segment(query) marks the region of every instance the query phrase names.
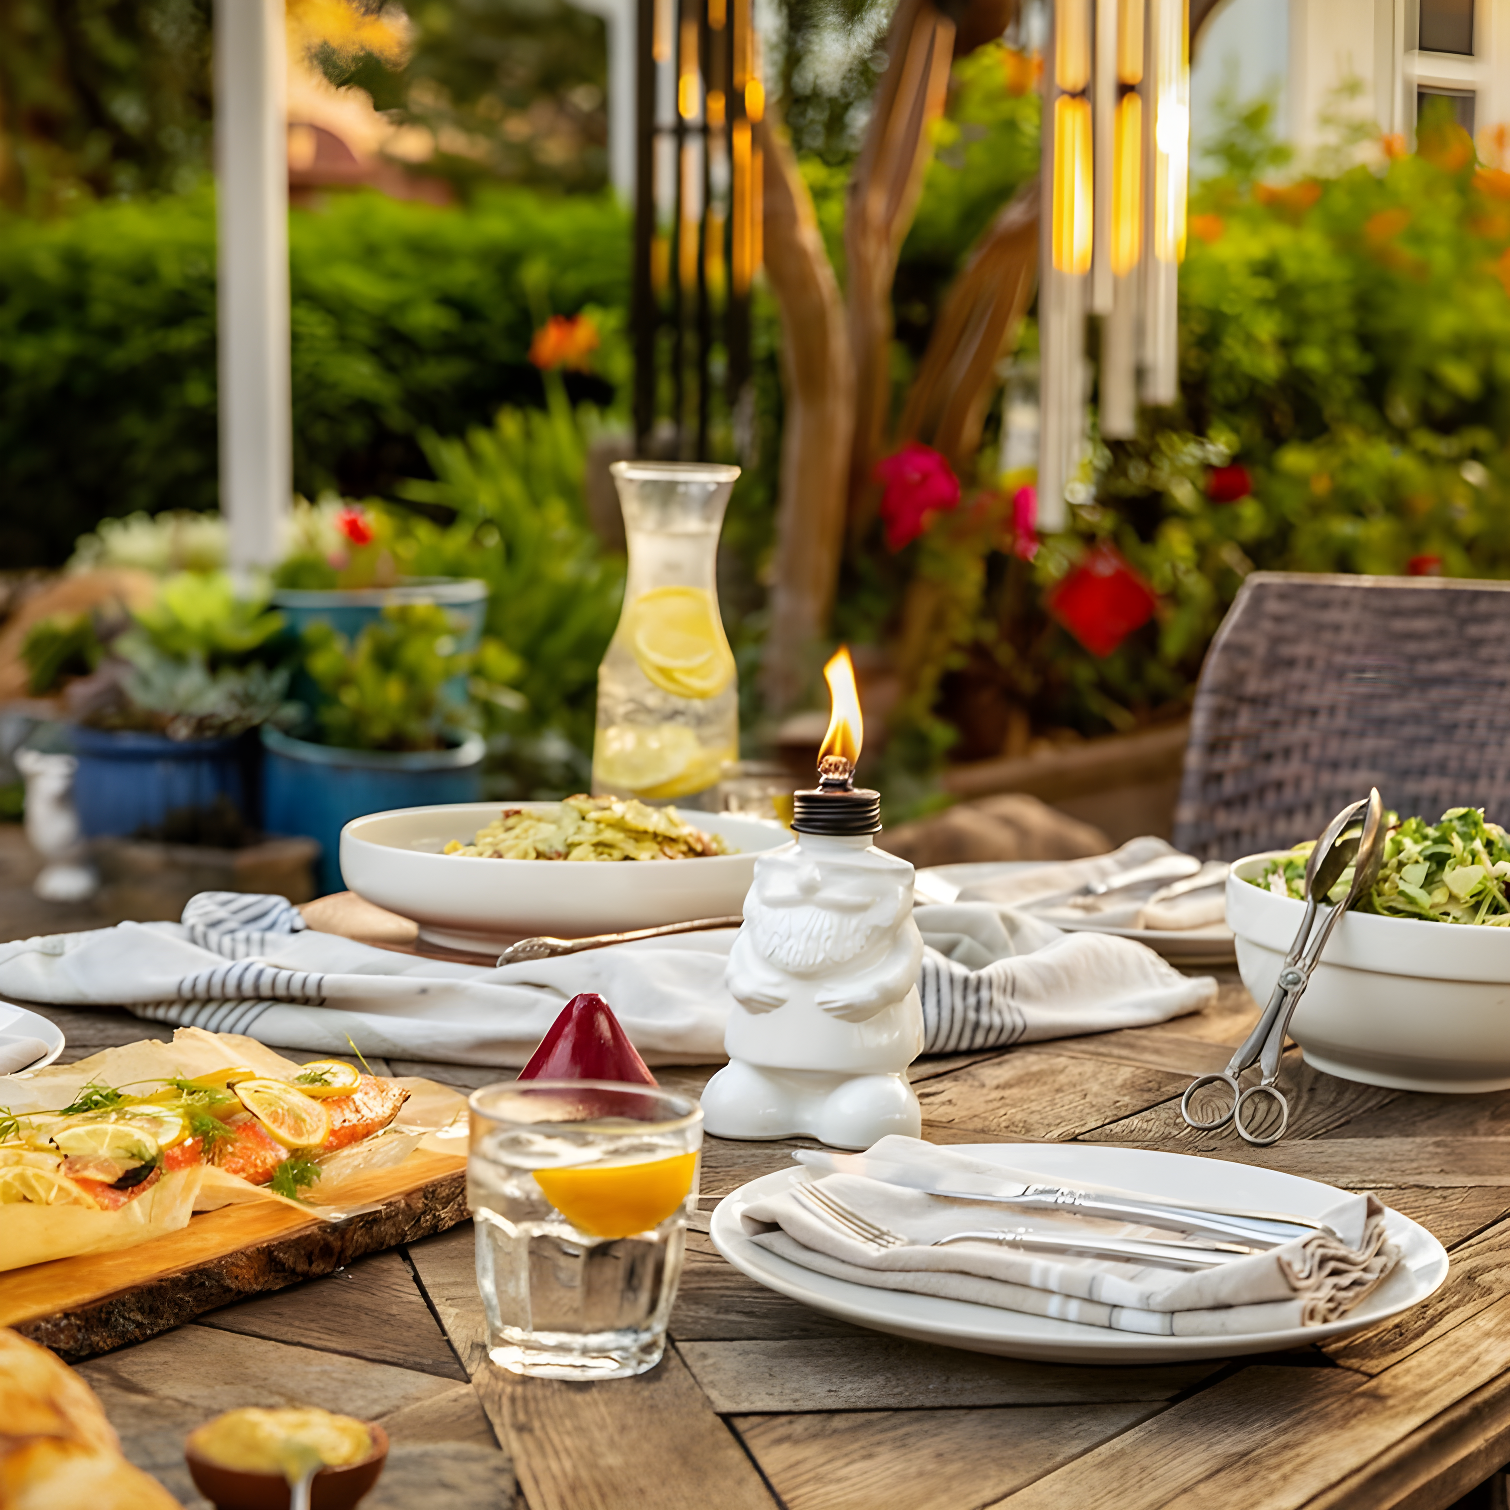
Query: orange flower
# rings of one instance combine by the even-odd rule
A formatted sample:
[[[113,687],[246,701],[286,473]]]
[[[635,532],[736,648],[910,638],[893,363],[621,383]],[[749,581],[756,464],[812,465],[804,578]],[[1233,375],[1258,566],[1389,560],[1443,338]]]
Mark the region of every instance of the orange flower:
[[[1376,212],[1364,225],[1364,237],[1373,245],[1380,246],[1394,239],[1410,224],[1412,216],[1410,211],[1401,207]]]
[[[1482,193],[1499,199],[1510,200],[1510,171],[1485,167],[1476,172],[1473,179],[1474,188]]]
[[[1019,97],[1037,88],[1042,69],[1041,56],[1006,47],[1003,50],[1003,67],[1005,83],[1008,93]]]
[[[1458,172],[1472,164],[1476,157],[1473,141],[1466,130],[1455,122],[1438,119],[1418,131],[1418,155],[1448,172]]]
[[[584,372],[589,367],[590,353],[600,345],[600,337],[595,325],[587,315],[579,314],[570,317],[554,315],[534,334],[528,355],[530,362],[542,370],[565,367]]]
[[[1220,240],[1225,230],[1225,223],[1222,217],[1216,214],[1197,214],[1189,217],[1188,226],[1191,233],[1208,244],[1213,244]]]
[[[1401,158],[1409,154],[1405,136],[1400,133],[1387,133],[1380,138],[1380,146],[1386,158],[1391,161]]]
[[[1296,219],[1316,204],[1322,193],[1322,185],[1315,180],[1309,179],[1282,186],[1273,186],[1260,183],[1255,188],[1255,196],[1259,204],[1272,207]]]

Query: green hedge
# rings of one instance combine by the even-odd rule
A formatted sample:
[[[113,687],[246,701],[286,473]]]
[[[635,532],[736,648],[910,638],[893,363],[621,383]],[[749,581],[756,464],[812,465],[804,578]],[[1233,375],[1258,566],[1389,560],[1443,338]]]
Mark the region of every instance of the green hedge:
[[[628,305],[630,217],[608,196],[550,198],[519,189],[485,194],[466,210],[439,210],[364,193],[336,198],[326,210],[293,212],[290,223],[296,488],[311,496],[331,486],[356,494],[390,489],[398,477],[427,472],[414,437],[422,428],[453,435],[490,421],[499,404],[538,402],[540,379],[525,357],[540,315],[595,305],[618,311]],[[65,560],[74,538],[103,516],[167,508],[211,508],[217,504],[214,205],[208,194],[100,204],[53,223],[0,220],[0,559],[9,567]],[[608,384],[578,379],[579,395],[607,400]]]

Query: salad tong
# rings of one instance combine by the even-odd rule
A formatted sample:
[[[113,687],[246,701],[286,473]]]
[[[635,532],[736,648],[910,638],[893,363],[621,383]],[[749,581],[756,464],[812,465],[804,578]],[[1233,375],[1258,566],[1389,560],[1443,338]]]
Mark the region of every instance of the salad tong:
[[[1340,916],[1374,885],[1382,859],[1386,833],[1382,801],[1376,787],[1367,797],[1346,807],[1333,818],[1307,858],[1305,874],[1305,908],[1300,928],[1281,968],[1271,999],[1253,1030],[1221,1072],[1202,1075],[1192,1082],[1180,1099],[1184,1122],[1197,1130],[1213,1131],[1233,1122],[1239,1135],[1250,1144],[1267,1147],[1279,1141],[1288,1126],[1289,1102],[1276,1084],[1288,1025]],[[1332,904],[1326,900],[1350,863],[1354,868],[1352,883],[1342,901]],[[1257,1062],[1262,1076],[1256,1085],[1243,1086],[1240,1077]],[[1328,908],[1317,929],[1318,911],[1324,903]],[[1361,821],[1361,830],[1356,836],[1346,832]]]

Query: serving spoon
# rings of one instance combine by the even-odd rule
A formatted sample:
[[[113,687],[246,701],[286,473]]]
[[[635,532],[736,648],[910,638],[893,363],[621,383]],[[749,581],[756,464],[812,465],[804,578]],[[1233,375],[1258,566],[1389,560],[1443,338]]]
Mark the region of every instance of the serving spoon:
[[[744,920],[740,914],[692,920],[642,929],[568,939],[551,936],[534,936],[523,939],[505,949],[498,957],[496,963],[498,967],[586,951],[621,943],[677,934],[739,927]]]

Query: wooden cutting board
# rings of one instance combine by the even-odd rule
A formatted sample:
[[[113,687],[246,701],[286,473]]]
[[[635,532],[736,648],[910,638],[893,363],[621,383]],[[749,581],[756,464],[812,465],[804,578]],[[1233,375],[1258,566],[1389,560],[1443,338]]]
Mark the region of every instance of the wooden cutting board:
[[[368,1253],[442,1232],[466,1219],[464,1157],[420,1151],[392,1167],[357,1176],[341,1184],[342,1204],[381,1202],[380,1207],[333,1224],[275,1201],[248,1203],[194,1215],[187,1228],[124,1250],[57,1260],[0,1273],[0,1322],[73,1361],[144,1339],[219,1306],[331,1272]]]

